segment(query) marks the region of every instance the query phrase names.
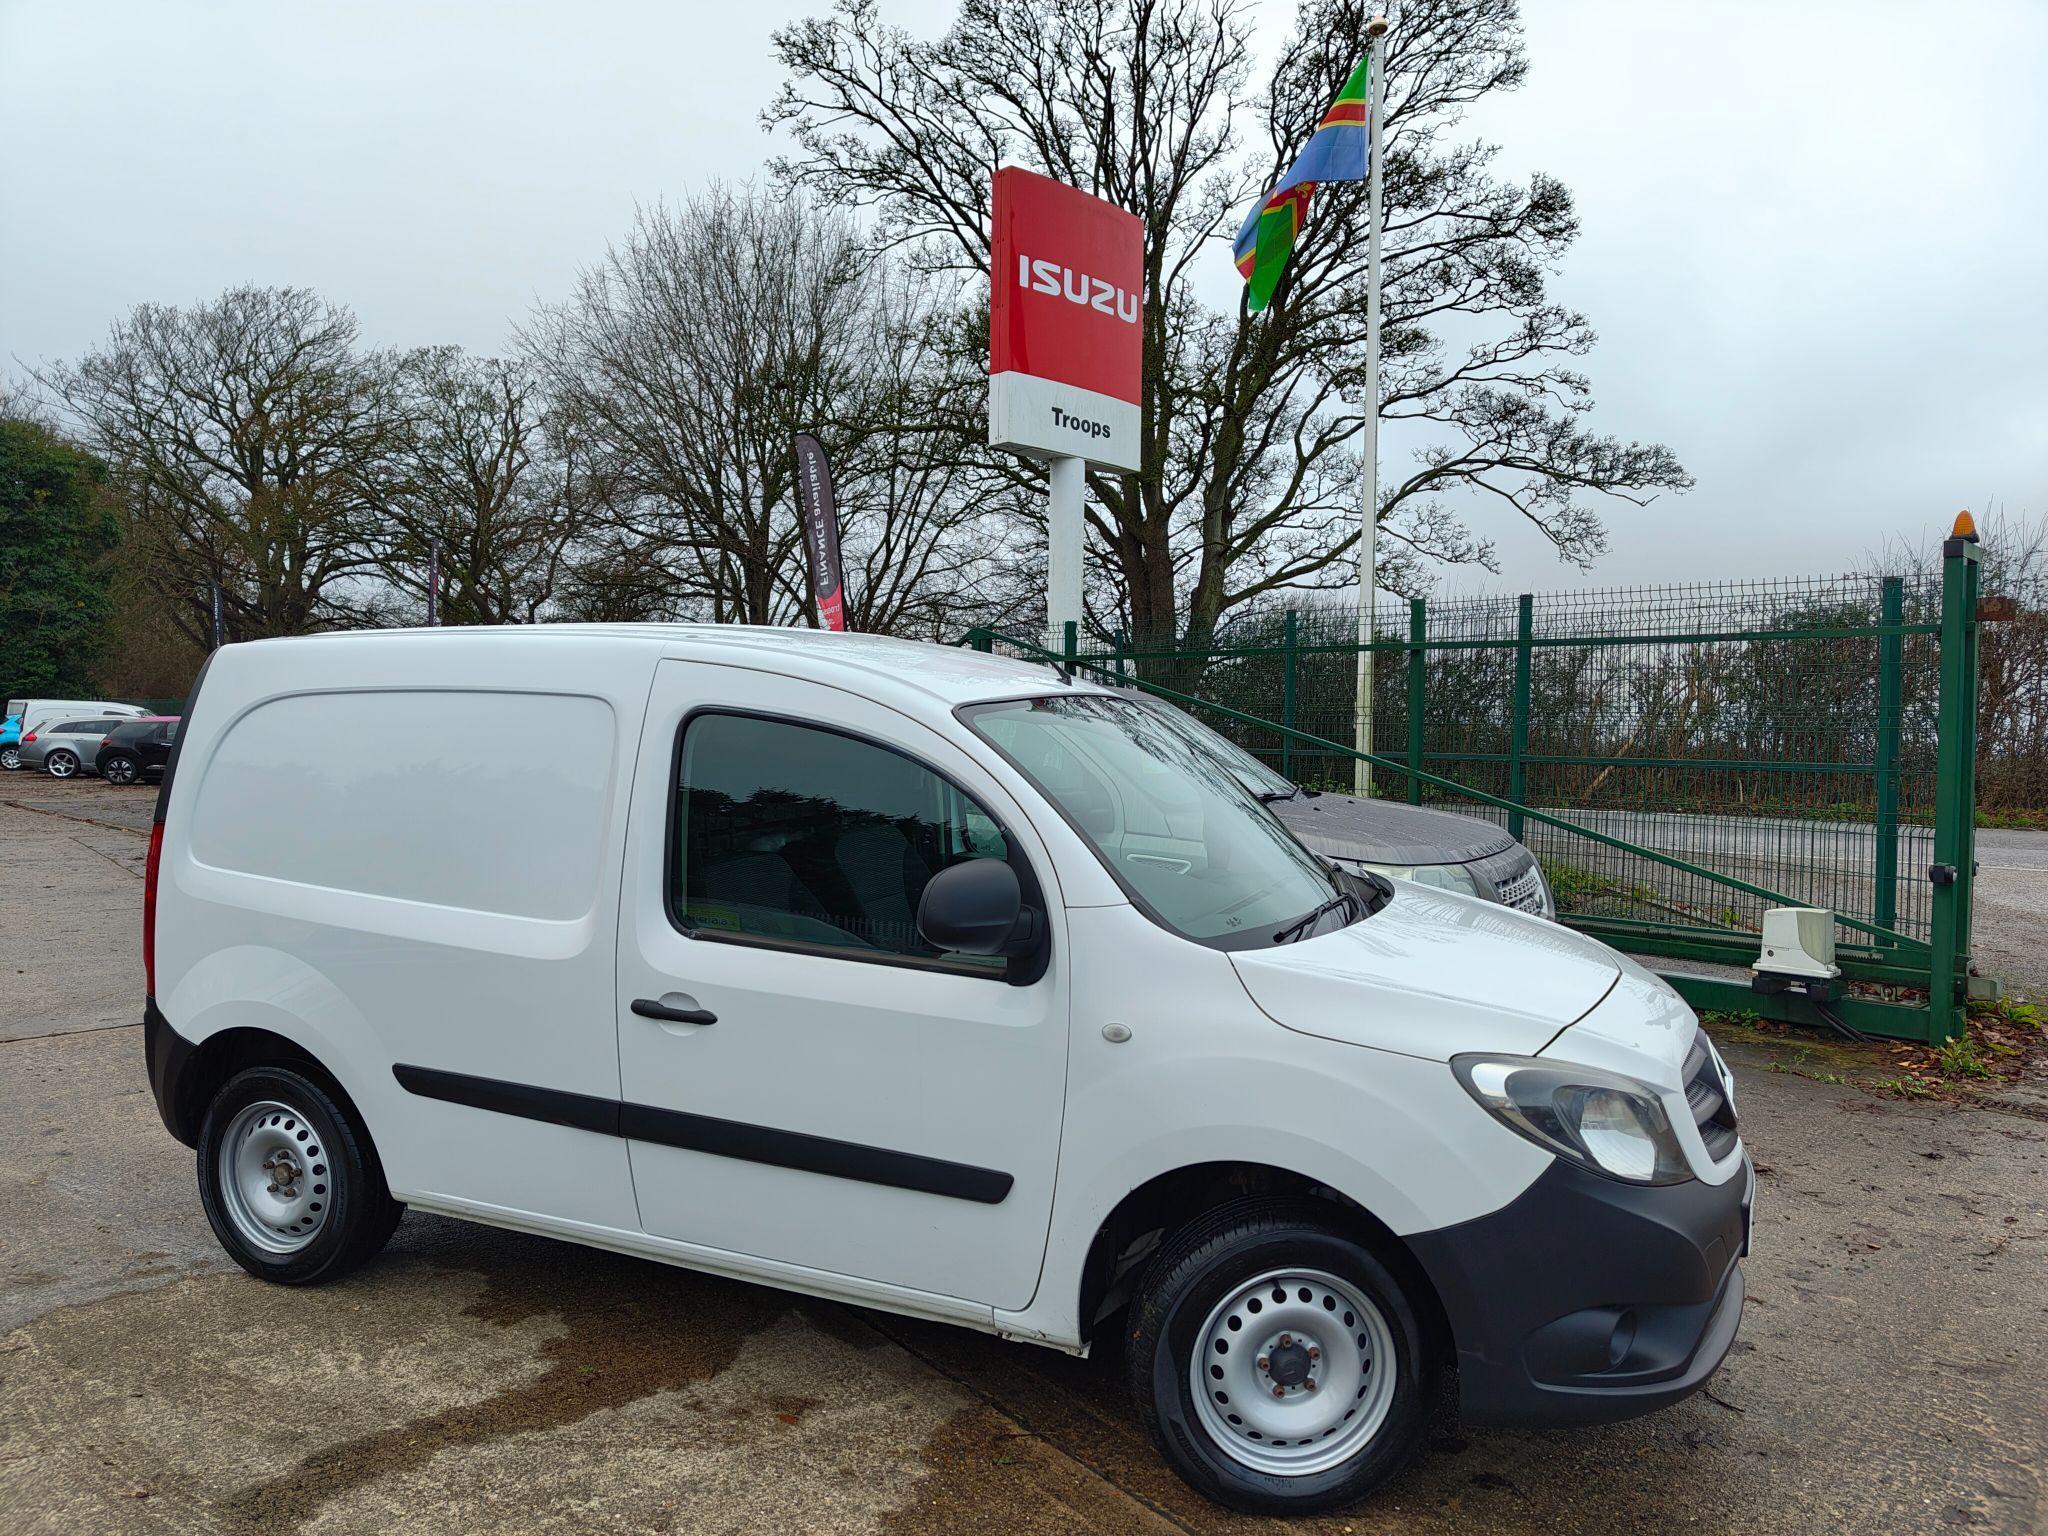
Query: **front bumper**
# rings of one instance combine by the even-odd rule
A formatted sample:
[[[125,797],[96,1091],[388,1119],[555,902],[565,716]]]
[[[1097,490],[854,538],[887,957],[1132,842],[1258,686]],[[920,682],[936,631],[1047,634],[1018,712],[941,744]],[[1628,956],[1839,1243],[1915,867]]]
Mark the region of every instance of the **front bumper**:
[[[1718,1186],[1695,1181],[1657,1188],[1623,1184],[1558,1160],[1521,1196],[1494,1214],[1408,1239],[1444,1305],[1456,1347],[1463,1417],[1479,1424],[1597,1423],[1632,1417],[1665,1407],[1698,1391],[1726,1356],[1739,1325],[1745,1290],[1738,1260],[1746,1252],[1754,1179],[1746,1153],[1737,1174]]]

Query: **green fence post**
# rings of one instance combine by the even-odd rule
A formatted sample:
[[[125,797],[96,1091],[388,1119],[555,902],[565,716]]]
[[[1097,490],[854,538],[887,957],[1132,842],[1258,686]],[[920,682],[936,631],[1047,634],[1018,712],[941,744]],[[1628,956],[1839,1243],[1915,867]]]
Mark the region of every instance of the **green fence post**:
[[[1128,681],[1125,652],[1130,648],[1127,632],[1120,627],[1114,633],[1113,664],[1116,677],[1120,686]]]
[[[1959,996],[1968,1001],[1967,969],[1973,949],[1974,885],[1977,868],[1975,853],[1980,678],[1979,667],[1981,550],[1973,540],[1968,546],[1972,556],[1968,564],[1964,604],[1967,693],[1963,715],[1965,742],[1958,761],[1964,765],[1958,858],[1957,949],[1964,972],[1958,979]]]
[[[1425,743],[1425,712],[1427,612],[1425,598],[1415,597],[1410,600],[1409,627],[1409,648],[1407,662],[1407,761],[1412,771],[1407,778],[1407,801],[1412,804],[1420,804],[1422,796],[1422,781],[1418,774],[1423,767]]]
[[[1962,1020],[1957,1006],[1959,965],[1966,963],[1969,879],[1974,840],[1969,822],[1973,807],[1974,661],[1975,592],[1979,552],[1975,539],[1956,535],[1944,541],[1939,671],[1936,813],[1931,897],[1930,1042],[1940,1046],[1961,1032]]]
[[[1903,639],[1894,629],[1904,620],[1903,579],[1895,576],[1883,579],[1880,600],[1880,625],[1887,627],[1878,644],[1879,673],[1874,763],[1875,795],[1873,923],[1888,929],[1896,928],[1898,850],[1899,784],[1898,758],[1903,706]]]
[[[1282,756],[1282,777],[1292,779],[1293,732],[1297,726],[1298,670],[1298,618],[1296,609],[1288,608],[1284,615],[1283,656],[1282,722],[1289,734],[1283,734],[1281,746]]]
[[[971,634],[970,643],[973,649],[985,654],[992,653],[993,645],[993,633],[986,629],[978,629]]]
[[[1526,803],[1527,792],[1525,758],[1528,749],[1533,627],[1533,594],[1524,593],[1519,597],[1508,793],[1507,797],[1517,808],[1508,812],[1507,831],[1518,841],[1523,838],[1524,819],[1519,808]]]
[[[1062,639],[1062,654],[1064,668],[1070,677],[1074,672],[1078,650],[1078,621],[1064,621]]]

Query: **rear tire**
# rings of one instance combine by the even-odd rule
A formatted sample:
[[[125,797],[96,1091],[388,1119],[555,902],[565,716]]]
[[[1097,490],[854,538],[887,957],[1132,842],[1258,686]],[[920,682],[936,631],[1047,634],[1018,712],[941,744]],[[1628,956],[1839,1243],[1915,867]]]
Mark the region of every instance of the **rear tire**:
[[[120,786],[129,786],[139,782],[140,770],[137,760],[124,754],[113,754],[102,757],[99,772],[105,781]]]
[[[19,750],[17,746],[0,747],[0,770],[15,771],[19,769],[21,765]]]
[[[1415,1307],[1395,1273],[1366,1245],[1343,1230],[1333,1209],[1315,1200],[1262,1198],[1234,1202],[1193,1223],[1163,1249],[1137,1290],[1126,1331],[1128,1381],[1149,1435],[1176,1472],[1203,1495],[1241,1511],[1285,1515],[1309,1513],[1357,1502],[1410,1464],[1426,1439],[1434,1390],[1432,1363]]]
[[[59,750],[49,752],[45,760],[45,770],[52,778],[67,779],[76,776],[80,767],[80,761],[76,755],[66,750]]]
[[[330,1086],[297,1066],[264,1066],[239,1072],[218,1091],[206,1112],[196,1153],[202,1205],[221,1245],[245,1270],[261,1279],[288,1285],[319,1284],[346,1275],[385,1246],[404,1209],[391,1198],[371,1140]]]

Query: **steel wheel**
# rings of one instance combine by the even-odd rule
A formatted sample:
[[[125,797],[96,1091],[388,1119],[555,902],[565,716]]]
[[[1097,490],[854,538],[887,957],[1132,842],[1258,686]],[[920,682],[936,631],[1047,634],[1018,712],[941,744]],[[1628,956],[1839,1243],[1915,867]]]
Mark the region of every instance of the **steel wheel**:
[[[1393,1400],[1398,1374],[1391,1331],[1379,1309],[1350,1283],[1320,1269],[1270,1271],[1235,1290],[1213,1308],[1199,1332],[1200,1345],[1191,1358],[1192,1394],[1200,1420],[1226,1455],[1257,1471],[1280,1476],[1306,1476],[1343,1463],[1378,1432]]]
[[[137,766],[133,759],[122,756],[113,756],[102,763],[100,772],[103,778],[110,783],[123,786],[134,784],[138,776]]]
[[[80,765],[77,756],[67,751],[57,751],[49,754],[45,762],[45,768],[50,776],[60,779],[68,779],[77,773]]]
[[[325,1225],[333,1203],[329,1193],[329,1166],[320,1141],[302,1110],[277,1100],[263,1099],[242,1108],[219,1141],[216,1173],[224,1211],[240,1238],[253,1247],[274,1255],[295,1254],[314,1242]]]

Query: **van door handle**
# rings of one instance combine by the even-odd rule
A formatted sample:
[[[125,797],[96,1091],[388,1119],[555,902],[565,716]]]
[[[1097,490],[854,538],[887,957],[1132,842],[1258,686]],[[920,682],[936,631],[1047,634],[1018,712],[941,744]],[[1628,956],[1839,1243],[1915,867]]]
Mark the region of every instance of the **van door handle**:
[[[638,1016],[661,1021],[707,1026],[717,1023],[717,1016],[708,1010],[697,1008],[680,1008],[671,1006],[652,999],[635,999],[630,1006],[632,1012]]]

